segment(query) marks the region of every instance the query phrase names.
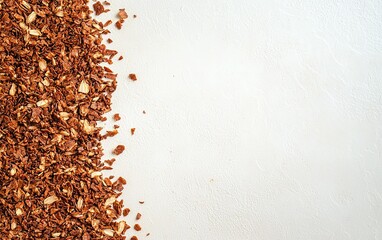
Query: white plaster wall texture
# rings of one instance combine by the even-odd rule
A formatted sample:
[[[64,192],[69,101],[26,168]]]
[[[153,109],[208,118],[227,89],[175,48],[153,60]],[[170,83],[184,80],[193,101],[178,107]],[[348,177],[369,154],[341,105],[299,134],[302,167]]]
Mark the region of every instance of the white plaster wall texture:
[[[143,212],[143,233],[152,232],[147,239],[166,240],[232,239],[247,240],[373,240],[382,239],[382,10],[382,1],[376,0],[311,0],[193,0],[131,0],[113,2],[114,9],[125,7],[132,14],[138,14],[138,19],[129,19],[125,25],[126,31],[113,32],[113,47],[122,50],[127,61],[118,62],[115,67],[119,74],[119,88],[114,98],[114,111],[122,114],[121,135],[105,143],[106,152],[118,143],[127,144],[127,150],[116,164],[115,173],[124,175],[130,183],[124,196],[133,210]],[[139,79],[136,83],[125,80],[130,72],[136,73]],[[128,136],[130,126],[138,128],[134,137]],[[139,200],[145,200],[145,205],[137,204]]]

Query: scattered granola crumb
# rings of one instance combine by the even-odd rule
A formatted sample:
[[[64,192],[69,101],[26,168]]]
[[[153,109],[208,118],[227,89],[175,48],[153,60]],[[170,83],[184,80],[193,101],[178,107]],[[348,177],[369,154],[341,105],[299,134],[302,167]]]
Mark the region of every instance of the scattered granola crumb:
[[[144,201],[139,201],[140,204],[144,204]]]
[[[119,145],[113,150],[113,154],[118,155],[122,154],[124,152],[125,148],[125,146],[123,145]]]
[[[109,44],[113,42],[113,40],[109,38],[108,40],[107,38],[107,41]]]
[[[114,125],[114,129],[117,129],[121,127],[118,125]]]
[[[113,137],[117,135],[119,133],[118,130],[115,129],[111,131],[107,131],[105,135],[102,136],[102,139],[107,139],[109,137]]]
[[[123,29],[122,28],[124,21],[125,20],[122,19],[118,20],[115,24],[115,25],[117,28],[117,29],[121,30],[119,29]]]
[[[125,217],[130,213],[130,209],[129,208],[125,208],[123,211],[123,216]]]
[[[133,238],[132,236],[130,240],[137,240],[139,239],[135,236],[133,236]]]
[[[112,24],[112,20],[107,20],[104,25],[105,28],[111,24]]]
[[[147,232],[146,237],[150,235],[150,233],[148,233]]]
[[[137,15],[133,15],[133,18],[137,18]]]
[[[134,73],[130,74],[129,73],[129,77],[132,81],[136,81],[137,79],[136,74],[132,74]]]
[[[136,220],[140,220],[140,219],[142,215],[139,213],[137,213],[136,218]]]
[[[112,166],[113,164],[116,160],[117,159],[113,158],[109,160],[105,160],[105,161],[108,165]]]
[[[114,121],[118,121],[122,119],[121,118],[119,114],[117,113],[116,115],[115,113],[113,117]]]
[[[131,135],[134,135],[135,133],[136,128],[131,128]]]
[[[146,112],[147,111],[143,110],[143,114],[146,114]]]
[[[112,5],[109,3],[111,2],[106,1],[105,2],[104,0],[103,5],[108,6]]]
[[[118,60],[122,60],[123,58],[122,54],[118,59]]]
[[[135,224],[134,227],[135,230],[137,231],[141,231],[142,228],[141,227],[139,224]]]
[[[126,13],[125,9],[119,9],[119,11],[118,15],[120,19],[127,19],[128,17],[127,13]]]
[[[94,4],[93,3],[93,7],[95,11],[95,13],[97,16],[105,12],[105,9],[103,5],[98,1]]]

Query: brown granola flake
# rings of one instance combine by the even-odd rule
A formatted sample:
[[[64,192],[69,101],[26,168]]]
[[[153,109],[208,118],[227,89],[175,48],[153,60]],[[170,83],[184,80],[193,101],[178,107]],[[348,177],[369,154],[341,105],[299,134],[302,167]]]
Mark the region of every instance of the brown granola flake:
[[[122,154],[124,152],[125,148],[125,146],[123,145],[119,145],[113,150],[113,154],[118,155]]]
[[[137,213],[136,218],[136,220],[140,220],[140,219],[142,215],[139,213]]]
[[[119,18],[122,19],[127,19],[128,17],[127,13],[126,13],[125,9],[120,9],[118,15]]]
[[[132,81],[136,81],[137,79],[137,78],[136,74],[132,74],[134,73],[130,74],[129,73],[129,77]]]
[[[135,224],[134,227],[135,230],[137,231],[141,231],[142,228],[141,227],[139,224]]]
[[[117,113],[116,115],[115,113],[113,117],[114,121],[118,121],[121,120],[120,114]]]
[[[123,211],[123,216],[125,216],[125,217],[130,213],[130,209],[129,208],[125,208]]]
[[[136,128],[131,128],[131,135],[134,135],[135,133]]]
[[[130,240],[139,240],[136,236],[133,236],[133,238],[132,236]]]
[[[124,22],[124,20],[123,19],[119,19],[115,24],[116,27],[118,27],[116,28],[120,30],[120,28],[121,30]]]
[[[104,7],[101,3],[102,2],[97,1],[94,5],[93,3],[93,6],[95,13],[97,16],[105,12],[105,8]]]

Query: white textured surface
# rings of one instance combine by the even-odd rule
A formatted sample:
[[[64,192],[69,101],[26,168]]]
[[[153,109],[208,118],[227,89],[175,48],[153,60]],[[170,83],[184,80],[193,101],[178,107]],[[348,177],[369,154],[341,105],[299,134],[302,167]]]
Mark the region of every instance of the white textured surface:
[[[299,0],[131,0],[113,2],[113,9],[125,7],[130,14],[137,14],[139,18],[127,20],[125,31],[114,32],[114,47],[123,51],[126,60],[117,64],[120,85],[114,99],[114,111],[123,115],[122,133],[112,145],[106,144],[107,151],[117,143],[125,143],[128,148],[116,165],[116,172],[125,175],[129,182],[126,196],[127,204],[143,213],[143,233],[151,232],[150,240],[232,240],[311,240],[366,240],[382,239],[382,1],[376,0],[303,1]],[[137,73],[139,80],[134,83],[125,79],[130,72]],[[129,127],[137,127],[136,136],[129,137]],[[140,206],[136,201],[144,199],[146,204]]]

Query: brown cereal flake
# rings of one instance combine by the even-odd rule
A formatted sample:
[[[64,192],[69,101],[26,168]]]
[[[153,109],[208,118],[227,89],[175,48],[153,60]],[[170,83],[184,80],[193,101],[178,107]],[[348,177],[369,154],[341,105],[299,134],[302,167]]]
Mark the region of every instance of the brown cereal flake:
[[[104,7],[101,3],[102,2],[97,1],[94,5],[93,3],[93,6],[95,13],[97,16],[105,12],[105,8]]]
[[[124,152],[125,148],[125,146],[123,145],[119,145],[113,150],[113,154],[118,155],[122,154]]]
[[[141,227],[139,224],[135,224],[134,227],[135,230],[137,231],[141,231],[142,228]]]
[[[124,19],[123,20],[128,18],[128,16],[125,10],[126,9],[119,9],[118,16],[120,19]]]
[[[115,113],[113,117],[114,121],[118,121],[121,120],[120,114],[117,113],[116,115]]]
[[[136,81],[137,79],[137,78],[136,74],[132,74],[134,73],[130,74],[129,73],[129,77],[132,81]]]

